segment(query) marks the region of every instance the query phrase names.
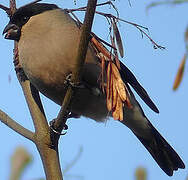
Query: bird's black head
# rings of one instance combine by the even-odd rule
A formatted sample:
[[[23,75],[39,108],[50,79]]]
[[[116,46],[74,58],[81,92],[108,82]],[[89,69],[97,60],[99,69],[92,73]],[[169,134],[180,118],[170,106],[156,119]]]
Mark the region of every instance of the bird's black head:
[[[24,24],[26,24],[31,17],[44,12],[47,11],[51,10],[58,9],[58,6],[54,5],[55,4],[39,3],[34,3],[36,4],[31,4],[23,6],[16,10],[14,14],[10,17],[10,21],[9,22],[5,28],[3,32],[3,34],[7,34],[5,36],[6,39],[9,39],[19,41],[21,34],[21,29]]]

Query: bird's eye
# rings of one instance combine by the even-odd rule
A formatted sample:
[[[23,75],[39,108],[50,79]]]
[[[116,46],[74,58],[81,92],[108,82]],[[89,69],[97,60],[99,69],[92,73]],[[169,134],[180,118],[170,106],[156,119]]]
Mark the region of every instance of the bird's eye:
[[[29,19],[29,17],[28,16],[24,16],[22,19],[23,22],[27,22]]]

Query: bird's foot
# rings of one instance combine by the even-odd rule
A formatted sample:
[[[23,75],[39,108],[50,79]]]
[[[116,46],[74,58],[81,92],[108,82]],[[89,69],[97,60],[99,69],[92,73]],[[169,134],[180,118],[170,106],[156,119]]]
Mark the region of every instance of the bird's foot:
[[[68,127],[65,123],[63,126],[63,128],[62,132],[57,131],[54,127],[54,125],[57,119],[56,118],[54,119],[53,120],[49,122],[50,128],[55,134],[60,135],[65,135],[67,132]]]
[[[65,85],[70,86],[73,88],[81,88],[81,89],[85,88],[85,85],[80,82],[75,82],[77,83],[73,82],[72,81],[71,77],[72,79],[72,73],[71,73],[69,74],[68,74],[64,82]]]
[[[50,128],[55,134],[60,135],[65,135],[67,132],[68,126],[64,123],[63,127],[62,130],[63,128],[62,132],[59,132],[54,126],[57,119],[56,117],[54,120],[53,118],[53,120],[49,122]],[[79,118],[80,116],[78,114],[71,112],[67,115],[66,119],[67,117],[67,119],[72,118]]]

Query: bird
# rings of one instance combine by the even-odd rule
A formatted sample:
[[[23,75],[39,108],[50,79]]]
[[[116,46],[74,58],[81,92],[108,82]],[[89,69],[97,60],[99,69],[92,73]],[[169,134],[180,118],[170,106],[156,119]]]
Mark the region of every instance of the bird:
[[[44,3],[34,3],[19,7],[10,18],[10,20],[3,30],[6,39],[14,40],[18,42],[18,50],[19,62],[25,74],[32,84],[37,90],[56,103],[56,104],[61,105],[65,96],[67,86],[65,82],[67,78],[72,72],[76,64],[75,61],[75,57],[77,53],[81,31],[76,20],[72,18],[66,10],[61,8],[54,4]],[[146,148],[162,170],[169,176],[172,176],[174,171],[178,170],[178,168],[184,169],[185,165],[180,157],[149,121],[132,91],[131,86],[142,99],[151,109],[157,113],[159,113],[159,111],[145,90],[138,81],[132,72],[120,61],[120,69],[118,69],[123,82],[126,86],[129,97],[131,108],[127,108],[126,103],[123,107],[123,120],[119,122],[126,126],[127,126]],[[98,122],[104,122],[111,115],[107,107],[106,95],[103,91],[99,79],[102,70],[96,52],[90,42],[88,48],[84,65],[81,77],[81,81],[82,87],[76,87],[71,103],[70,109],[72,113],[92,119]]]

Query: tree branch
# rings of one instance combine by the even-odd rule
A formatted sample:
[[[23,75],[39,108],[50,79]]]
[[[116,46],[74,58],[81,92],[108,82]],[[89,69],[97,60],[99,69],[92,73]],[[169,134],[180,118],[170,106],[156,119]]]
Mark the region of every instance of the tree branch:
[[[82,28],[82,32],[81,34],[79,47],[77,56],[75,60],[76,64],[75,68],[73,71],[72,78],[72,82],[76,84],[80,82],[80,79],[82,71],[83,64],[84,64],[88,46],[89,42],[90,34],[92,26],[94,16],[97,2],[97,0],[88,0],[87,8],[84,21]],[[57,119],[54,124],[54,129],[55,129],[59,132],[61,132],[63,129],[65,125],[67,118],[65,117],[69,110],[69,104],[70,104],[73,93],[73,91],[71,87],[68,88],[68,89],[65,97],[60,111],[58,115]]]
[[[0,5],[0,9],[5,10],[3,11],[8,11],[9,9],[9,8],[1,4]]]
[[[1,109],[0,111],[0,121],[9,127],[13,130],[20,134],[21,135],[32,141],[34,141],[34,133],[31,131],[25,128],[15,121],[4,112]]]
[[[36,89],[30,82],[25,75],[22,68],[19,64],[19,58],[18,54],[19,54],[18,44],[15,40],[14,45],[14,63],[17,76],[21,86],[31,114],[35,129],[36,133],[34,135],[33,141],[36,145],[41,157],[47,180],[55,179],[59,180],[63,179],[60,165],[59,160],[59,156],[57,147],[55,150],[52,146],[52,140],[50,136],[50,131],[47,120],[46,119],[43,108],[38,91]],[[16,10],[16,1],[14,0],[10,0],[10,14],[9,18]],[[33,2],[33,3],[38,2],[38,0]],[[20,128],[22,126],[15,126]],[[14,123],[17,125],[16,121]]]
[[[24,93],[25,98],[27,102],[34,125],[35,129],[35,138],[34,142],[36,145],[41,157],[47,180],[58,179],[56,180],[61,180],[63,179],[59,160],[58,146],[54,148],[52,144],[54,144],[52,139],[51,138],[50,134],[50,130],[43,108],[40,98],[38,90],[31,84],[29,80],[26,80],[22,81],[23,77],[19,77],[24,75],[20,72],[18,72],[17,75],[20,82],[20,84]]]

